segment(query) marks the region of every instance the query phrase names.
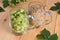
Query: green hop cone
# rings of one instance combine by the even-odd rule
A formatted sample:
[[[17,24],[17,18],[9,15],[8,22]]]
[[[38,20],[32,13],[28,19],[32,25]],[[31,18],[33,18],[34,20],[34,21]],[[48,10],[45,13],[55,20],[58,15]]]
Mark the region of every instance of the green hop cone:
[[[11,23],[13,31],[17,33],[21,33],[25,31],[28,27],[28,22],[27,15],[24,11],[23,9],[19,9],[16,11],[11,13]]]

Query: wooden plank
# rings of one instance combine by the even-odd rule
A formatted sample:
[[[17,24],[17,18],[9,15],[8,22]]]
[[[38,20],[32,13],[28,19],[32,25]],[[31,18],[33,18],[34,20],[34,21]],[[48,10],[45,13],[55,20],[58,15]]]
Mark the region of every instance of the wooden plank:
[[[55,33],[59,34],[58,35],[58,40],[60,40],[60,15],[58,15],[57,18],[56,24]]]
[[[13,11],[13,10],[17,10],[17,8],[21,8],[22,7],[25,11],[29,11],[27,10],[28,9],[28,3],[25,3],[23,4],[22,2],[21,5],[19,4],[17,6],[12,9],[12,8],[9,7],[5,9],[6,10],[6,12],[4,12],[4,16],[2,16],[0,17],[1,19],[0,19],[0,40],[36,40],[36,35],[39,34],[41,30],[42,31],[45,28],[48,30],[53,34],[55,29],[55,22],[57,21],[55,19],[56,19],[56,12],[52,12],[53,14],[52,14],[52,23],[50,23],[49,25],[46,25],[39,28],[37,29],[32,29],[32,30],[29,30],[24,34],[23,35],[20,35],[18,36],[14,34],[11,32],[10,26],[9,26],[9,17],[11,16],[9,14],[11,11]],[[48,10],[53,5],[54,2],[56,2],[54,0],[48,0],[48,3],[47,5],[46,8]],[[6,17],[7,21],[4,22],[4,20]],[[30,1],[33,1],[33,0],[30,0]],[[2,13],[0,15],[2,15]],[[46,2],[45,2],[46,3]],[[2,18],[1,17],[2,17]]]

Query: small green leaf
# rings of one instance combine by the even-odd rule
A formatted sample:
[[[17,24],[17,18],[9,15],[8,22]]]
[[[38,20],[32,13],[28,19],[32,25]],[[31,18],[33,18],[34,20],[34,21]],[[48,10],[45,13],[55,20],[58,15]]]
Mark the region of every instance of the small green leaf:
[[[0,12],[4,12],[5,11],[1,6],[0,8]]]
[[[37,40],[58,40],[58,38],[57,34],[50,35],[50,32],[47,30],[45,29],[41,31],[41,34],[39,34],[35,37],[37,37]]]
[[[49,39],[50,40],[58,40],[58,38],[57,34],[54,34],[50,36]]]
[[[20,2],[20,0],[16,0],[16,2]]]
[[[60,10],[58,10],[58,14],[60,14]]]
[[[58,2],[56,3],[55,4],[58,9],[60,9],[60,3]]]
[[[50,32],[47,30],[45,29],[41,31],[41,35],[42,35],[46,38],[48,38],[50,36]]]
[[[60,14],[60,2],[55,3],[55,6],[51,7],[50,10],[54,11],[58,11],[58,14]]]
[[[55,11],[59,9],[55,6],[53,6],[49,9],[53,11]]]
[[[57,6],[59,6],[60,4],[58,1],[57,3],[54,4]]]
[[[19,0],[22,2],[26,2],[28,0]]]
[[[44,36],[39,34],[36,36],[38,40],[45,40]]]
[[[16,5],[10,2],[9,5],[10,7],[14,7]]]
[[[40,39],[45,39],[43,35],[38,34],[36,37],[39,39],[42,38]]]
[[[3,0],[3,6],[5,9],[8,5],[9,7],[9,1],[7,0]]]
[[[15,5],[19,2],[17,2],[15,1],[17,0],[11,0],[11,3]]]

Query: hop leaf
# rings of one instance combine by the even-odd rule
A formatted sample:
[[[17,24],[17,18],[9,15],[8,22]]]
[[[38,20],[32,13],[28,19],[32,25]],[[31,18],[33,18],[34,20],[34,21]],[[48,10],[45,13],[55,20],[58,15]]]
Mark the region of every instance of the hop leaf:
[[[9,6],[9,1],[7,0],[3,0],[3,7],[5,8]]]
[[[60,14],[60,3],[58,2],[54,4],[56,5],[54,6],[53,6],[49,9],[53,11],[58,11],[58,14]]]
[[[26,2],[28,0],[19,0],[22,2]]]
[[[4,12],[5,11],[1,6],[0,8],[0,12]]]
[[[53,6],[49,9],[53,11],[55,11],[59,9],[55,6]]]
[[[58,40],[58,38],[57,34],[50,35],[50,32],[47,30],[45,29],[41,31],[41,34],[39,34],[35,37],[37,37],[37,40]]]
[[[50,36],[50,32],[48,30],[44,29],[45,30],[41,31],[41,34],[46,38],[48,38]]]
[[[17,0],[11,0],[11,3],[15,5],[19,2],[17,2],[15,1]]]
[[[58,2],[56,3],[55,4],[58,9],[60,9],[60,3]]]
[[[16,2],[20,2],[20,0],[16,0]]]
[[[36,39],[43,40],[45,39],[43,35],[38,34],[36,37],[38,38]]]
[[[54,34],[50,36],[49,39],[50,40],[58,40],[58,38],[57,34]]]

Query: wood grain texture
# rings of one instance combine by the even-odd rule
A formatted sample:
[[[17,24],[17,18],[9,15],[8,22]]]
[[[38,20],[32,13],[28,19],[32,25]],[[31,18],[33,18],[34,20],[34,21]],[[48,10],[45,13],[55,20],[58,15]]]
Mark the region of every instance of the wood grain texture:
[[[58,40],[60,40],[60,15],[58,15],[57,18],[56,24],[55,33],[59,34],[58,35]]]
[[[10,29],[10,26],[9,26],[9,21],[11,21],[9,19],[10,18],[10,14],[9,14],[11,11],[17,10],[18,8],[23,8],[25,11],[28,11],[27,9],[28,9],[28,3],[32,1],[40,1],[40,0],[30,0],[28,2],[19,4],[16,7],[12,8],[11,7],[8,7],[5,9],[6,10],[6,12],[2,12],[2,13],[0,13],[0,40],[38,40],[36,39],[36,35],[39,34],[41,30],[42,31],[45,28],[51,32],[52,35],[53,33],[57,33],[59,37],[59,40],[60,40],[60,33],[59,30],[60,30],[59,28],[60,28],[59,26],[60,26],[60,19],[59,18],[60,16],[57,15],[57,12],[52,12],[52,22],[49,24],[44,26],[41,26],[40,28],[36,29],[29,30],[25,33],[23,35],[16,35],[14,33],[12,33],[12,30]],[[45,5],[46,2],[46,10],[48,10],[51,6],[53,6],[55,2],[60,1],[60,0],[49,0],[47,1],[47,4],[46,1],[43,1],[43,3]],[[2,0],[0,0],[0,6],[2,6]],[[4,19],[8,19],[5,22]],[[56,21],[56,17],[57,17],[57,21]],[[2,16],[2,15],[4,15]],[[57,16],[58,16],[58,17]]]

